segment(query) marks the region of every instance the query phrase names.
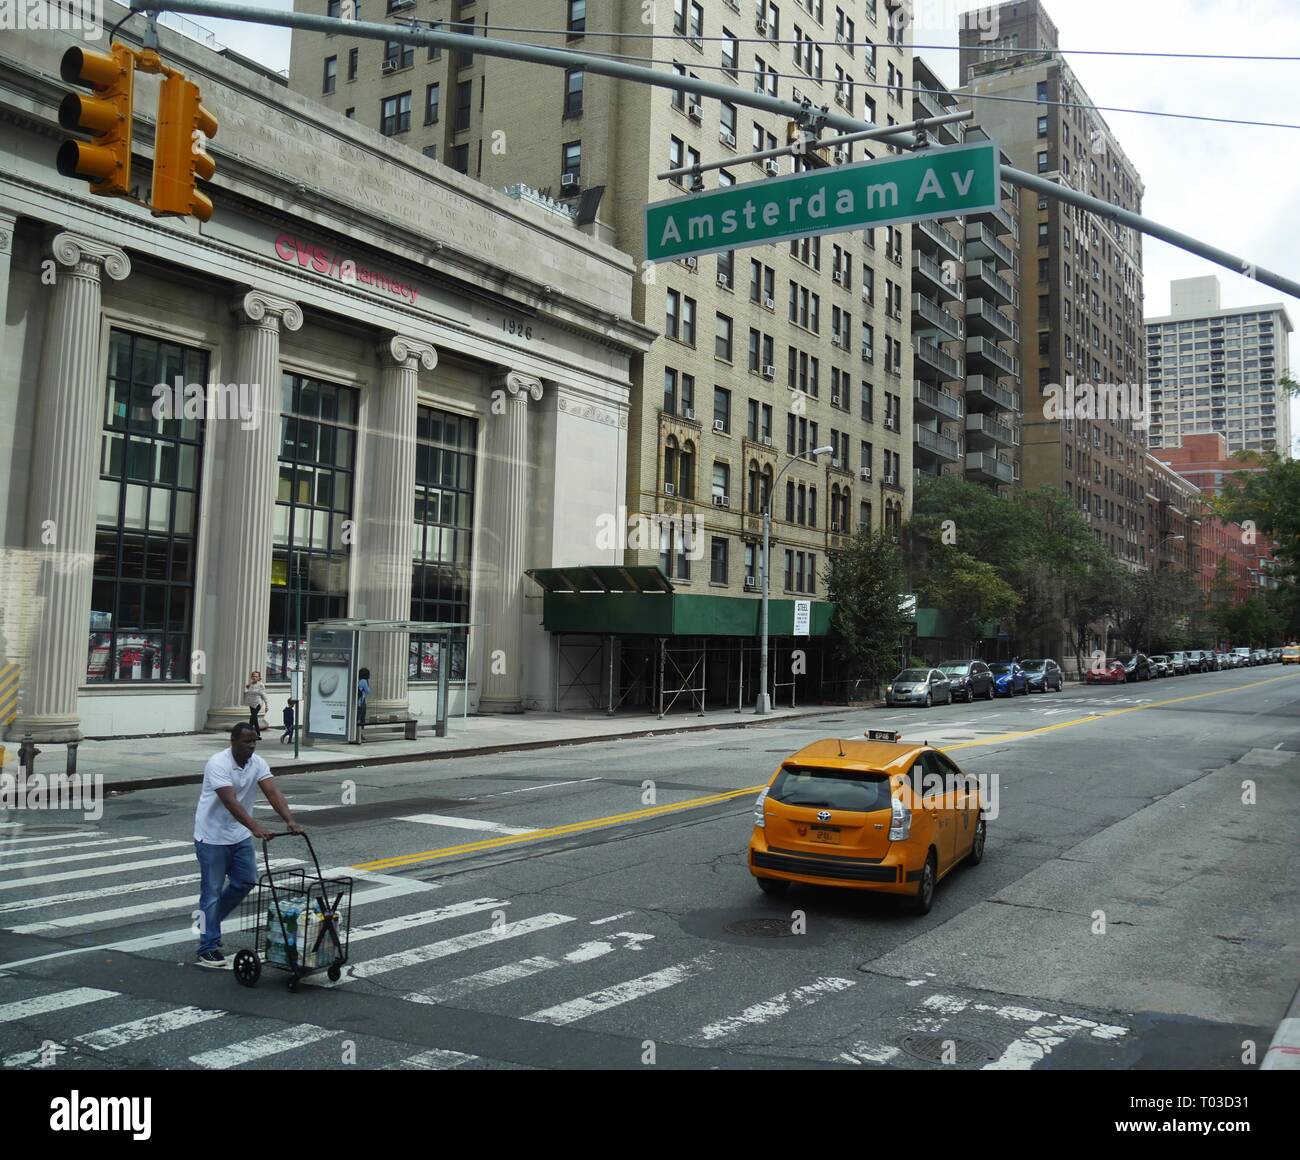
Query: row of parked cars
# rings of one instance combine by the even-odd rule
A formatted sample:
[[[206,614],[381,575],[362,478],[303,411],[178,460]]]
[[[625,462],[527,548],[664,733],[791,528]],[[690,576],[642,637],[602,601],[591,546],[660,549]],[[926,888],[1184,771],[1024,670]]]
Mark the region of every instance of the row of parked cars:
[[[1230,651],[1206,650],[1186,650],[1150,656],[1140,653],[1106,659],[1090,667],[1085,673],[1085,682],[1096,684],[1120,684],[1136,681],[1276,663],[1300,663],[1300,646],[1290,645],[1271,649],[1234,648]]]
[[[1057,662],[1048,658],[1007,661],[984,662],[976,657],[964,660],[947,661],[935,668],[911,668],[901,671],[885,688],[886,704],[890,706],[947,703],[957,700],[971,702],[978,698],[990,700],[999,695],[1010,696],[1040,692],[1061,691],[1064,683],[1063,671]]]

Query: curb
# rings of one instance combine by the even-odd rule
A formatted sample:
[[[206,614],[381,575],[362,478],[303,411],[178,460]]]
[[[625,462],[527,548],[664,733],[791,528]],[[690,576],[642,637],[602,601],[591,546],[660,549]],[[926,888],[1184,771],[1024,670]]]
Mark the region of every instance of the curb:
[[[512,743],[507,742],[468,748],[376,756],[325,762],[305,763],[272,771],[277,778],[296,774],[410,763],[564,747],[630,739],[656,737],[711,730],[732,730],[767,726],[829,713],[858,711],[860,706],[822,706],[814,710],[794,713],[764,721],[745,720],[738,722],[715,723],[619,733]],[[202,783],[203,773],[198,773],[105,781],[104,790],[108,794],[154,788],[165,788]]]
[[[1300,988],[1298,988],[1289,1005],[1287,1013],[1280,1023],[1260,1065],[1259,1070],[1300,1070]]]

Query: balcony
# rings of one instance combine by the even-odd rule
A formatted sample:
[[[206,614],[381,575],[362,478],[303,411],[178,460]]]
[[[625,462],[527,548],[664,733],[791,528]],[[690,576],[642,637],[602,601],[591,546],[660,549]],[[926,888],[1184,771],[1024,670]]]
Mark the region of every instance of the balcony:
[[[967,446],[973,449],[986,450],[1002,447],[1010,448],[1020,445],[1019,433],[1010,425],[999,421],[987,414],[971,413],[966,416],[965,426]]]
[[[953,463],[961,462],[961,451],[957,441],[923,426],[915,426],[914,431],[914,446],[940,459]]]
[[[983,261],[973,261],[966,264],[966,281],[968,296],[976,296],[983,297],[989,294],[1001,299],[1002,303],[1012,303],[1017,297],[1011,285],[998,275],[995,266]]]
[[[912,326],[914,334],[927,336],[940,343],[965,338],[965,332],[963,322],[920,293],[912,293]]]
[[[969,337],[966,344],[967,364],[982,370],[981,364],[991,367],[1005,375],[1019,378],[1020,364],[1017,358],[1005,352],[985,338]]]
[[[945,115],[952,110],[942,103],[942,94],[918,85],[913,91],[913,99],[915,104],[919,105],[922,111],[920,116],[927,117],[937,117]]]
[[[982,299],[973,299],[967,304],[965,322],[968,334],[990,337],[993,341],[1010,340],[1018,343],[1020,339],[1020,329],[1018,323],[995,308],[993,304]]]
[[[1016,263],[1014,253],[1010,247],[995,236],[994,232],[984,225],[979,223],[968,222],[965,227],[966,255],[968,259],[990,260],[995,267],[1005,269],[1014,267]]]
[[[963,403],[960,397],[918,380],[914,384],[914,419],[935,419],[946,422],[960,421],[964,413]]]
[[[983,452],[971,452],[966,455],[965,465],[967,475],[978,480],[1003,484],[1010,484],[1014,481],[1015,473],[1013,466],[996,459],[993,455]]]
[[[941,301],[952,300],[961,301],[964,295],[960,272],[960,263],[949,259],[951,274],[946,276],[944,266],[932,257],[913,247],[912,255],[913,284],[915,288],[935,295]]]
[[[1015,237],[1017,233],[1017,228],[1014,220],[1008,211],[1000,207],[967,214],[968,223],[974,221],[981,221],[990,226],[998,237],[1009,235]]]
[[[972,375],[967,378],[964,397],[967,411],[985,411],[998,408],[1014,413],[1019,413],[1021,408],[1016,393],[998,384],[994,379],[981,375]]]
[[[941,259],[946,257],[959,261],[962,257],[962,243],[945,229],[941,223],[932,219],[914,222],[913,237],[913,246]]]
[[[934,343],[924,338],[917,338],[914,342],[914,368],[918,377],[933,383],[944,381],[960,381],[964,376],[964,366],[962,360],[950,356]]]

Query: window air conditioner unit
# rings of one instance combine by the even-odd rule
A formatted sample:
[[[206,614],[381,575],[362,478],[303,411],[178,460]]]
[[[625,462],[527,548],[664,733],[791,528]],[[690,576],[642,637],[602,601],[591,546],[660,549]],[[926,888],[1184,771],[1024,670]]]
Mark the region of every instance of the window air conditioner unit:
[[[756,28],[759,33],[765,36],[769,35],[770,27],[767,21],[760,16],[756,21]]]
[[[844,276],[841,270],[834,270],[832,275],[833,283],[843,286],[844,282]]]
[[[726,495],[713,495],[713,502],[714,506],[725,507],[730,507],[730,498]]]
[[[764,307],[770,311],[775,311],[775,300],[770,297],[764,297]]]
[[[841,395],[838,393],[832,393],[831,400],[832,405],[836,406],[840,405],[841,399]]]
[[[682,411],[682,418],[693,421],[695,418],[694,408],[684,407]]]
[[[770,175],[779,175],[780,170],[778,162],[776,158],[769,158],[764,161],[764,170]]]
[[[702,120],[702,105],[693,102],[688,109],[688,115],[690,119],[698,123]]]
[[[775,365],[764,365],[762,373],[764,379],[773,380],[775,376]]]
[[[761,440],[763,446],[770,448],[774,447],[774,439],[770,436],[763,436]]]
[[[736,146],[736,138],[731,132],[724,130],[720,132],[719,138],[721,142],[734,149]]]
[[[561,186],[565,188],[578,186],[578,175],[570,172],[562,174],[561,181]]]
[[[842,147],[836,147],[834,154],[834,159],[837,164],[843,164],[847,163],[849,157],[848,150]]]
[[[398,61],[394,59],[384,59],[381,65],[381,74],[388,74],[397,70],[398,66]]]
[[[670,482],[665,482],[663,487],[664,495],[672,496],[676,494],[676,488],[674,484]]]
[[[724,420],[720,419],[715,419],[713,422],[713,430],[718,433],[726,433],[726,425]]]
[[[872,478],[872,469],[869,467],[863,467],[860,471],[860,479],[869,482]]]
[[[717,274],[717,285],[725,288],[729,288],[731,282],[727,274]]]
[[[747,575],[744,580],[744,587],[747,589],[752,589],[756,588],[756,577],[752,575]]]
[[[695,256],[690,256],[682,259],[682,263],[685,268],[694,271],[698,269],[698,258]]]
[[[836,32],[835,37],[836,44],[845,45],[847,44],[847,40],[843,32]]]

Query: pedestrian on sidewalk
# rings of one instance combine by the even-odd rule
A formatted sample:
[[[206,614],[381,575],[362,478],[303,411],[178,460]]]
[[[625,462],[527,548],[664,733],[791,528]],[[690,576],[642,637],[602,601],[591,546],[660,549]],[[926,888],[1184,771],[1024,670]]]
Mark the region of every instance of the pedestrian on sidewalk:
[[[287,743],[293,740],[295,725],[297,700],[291,698],[282,712],[284,731],[280,739],[281,743]]]
[[[205,766],[202,787],[195,814],[194,837],[201,882],[197,924],[199,937],[197,960],[201,967],[223,968],[229,965],[221,952],[221,924],[256,884],[256,863],[252,838],[269,839],[273,834],[251,816],[258,786],[291,833],[302,833],[274,780],[268,765],[255,751],[257,737],[251,724],[241,722],[232,727],[229,747],[210,758]]]
[[[364,667],[359,670],[357,689],[357,724],[358,738],[355,743],[361,743],[365,741],[364,732],[367,715],[367,702],[370,691],[369,679],[370,675],[369,669]]]
[[[269,711],[269,705],[266,698],[266,692],[261,673],[257,671],[251,671],[249,682],[245,685],[244,701],[250,712],[250,719],[249,723],[256,734],[258,741],[262,738],[260,720],[260,715]]]

